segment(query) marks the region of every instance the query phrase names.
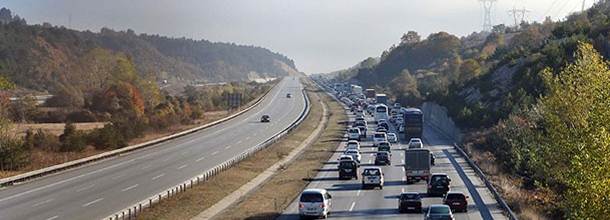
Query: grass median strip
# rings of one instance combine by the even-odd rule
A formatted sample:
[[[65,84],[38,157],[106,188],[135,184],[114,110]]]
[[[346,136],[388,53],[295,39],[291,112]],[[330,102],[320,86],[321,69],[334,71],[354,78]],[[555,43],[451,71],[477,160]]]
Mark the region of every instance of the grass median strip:
[[[311,110],[309,115],[305,121],[295,130],[278,142],[248,158],[237,165],[213,177],[207,182],[196,186],[172,198],[165,200],[149,209],[145,210],[142,214],[138,216],[138,219],[190,219],[213,205],[254,178],[290,153],[295,148],[313,132],[319,123],[322,117],[322,107],[318,99],[310,96],[311,104]]]
[[[328,126],[324,130],[321,137],[311,146],[304,151],[297,159],[255,191],[251,193],[236,204],[215,217],[214,219],[273,219],[279,216],[283,211],[300,193],[305,188],[308,183],[306,179],[313,178],[317,174],[316,170],[322,167],[324,162],[328,161],[334,151],[341,140],[344,132],[344,125],[339,123],[347,119],[342,107],[325,94],[319,93],[329,107],[330,115]]]

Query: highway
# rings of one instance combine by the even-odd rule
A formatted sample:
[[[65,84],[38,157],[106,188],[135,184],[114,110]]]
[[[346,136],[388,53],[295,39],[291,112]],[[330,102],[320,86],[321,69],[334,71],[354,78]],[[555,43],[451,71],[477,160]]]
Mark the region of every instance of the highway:
[[[442,204],[442,197],[426,197],[426,186],[425,181],[409,185],[406,184],[403,167],[404,163],[404,150],[408,141],[401,134],[399,143],[392,144],[392,166],[381,166],[385,176],[385,183],[383,190],[377,189],[361,190],[361,177],[357,180],[338,180],[337,159],[343,152],[346,142],[342,142],[340,146],[332,157],[324,166],[306,188],[326,188],[332,196],[331,212],[328,218],[339,219],[423,219],[425,214],[402,214],[398,212],[398,196],[403,192],[418,192],[424,196],[423,205],[424,210],[429,204]],[[432,173],[447,173],[452,180],[451,185],[451,191],[460,191],[469,196],[468,201],[468,213],[454,213],[455,219],[508,219],[502,213],[491,193],[463,158],[451,147],[452,141],[446,139],[431,127],[425,126],[424,131],[424,136],[423,140],[426,147],[432,150],[436,157],[436,164],[432,169]],[[367,140],[361,142],[362,163],[359,173],[365,167],[374,165],[374,153],[377,149],[372,147],[371,132],[375,130],[376,126],[373,122],[373,118],[367,116],[369,134]],[[278,219],[298,219],[298,198],[296,198]],[[350,121],[354,120],[354,115],[349,114]],[[392,127],[390,131],[396,133],[396,129]]]
[[[163,143],[117,157],[104,160],[16,185],[0,190],[0,220],[10,220],[95,219],[103,218],[202,173],[206,170],[231,158],[264,141],[289,126],[305,109],[305,103],[298,77],[288,77],[280,81],[258,106],[243,114],[228,121],[207,129]],[[271,123],[259,123],[262,114],[268,114],[271,118]],[[286,93],[293,93],[293,98],[287,98]]]

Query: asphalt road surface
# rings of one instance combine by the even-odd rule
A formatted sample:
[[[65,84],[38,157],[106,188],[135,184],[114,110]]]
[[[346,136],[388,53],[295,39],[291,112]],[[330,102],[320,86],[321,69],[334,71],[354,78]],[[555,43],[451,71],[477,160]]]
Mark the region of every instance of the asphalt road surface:
[[[404,150],[408,141],[401,134],[399,143],[392,144],[392,166],[381,166],[385,176],[385,183],[382,191],[378,188],[365,190],[361,189],[361,180],[338,180],[337,159],[346,146],[344,141],[333,156],[318,173],[307,188],[323,188],[328,190],[332,196],[331,212],[328,218],[347,219],[423,219],[425,214],[402,214],[398,212],[398,196],[403,192],[418,192],[424,196],[423,205],[424,210],[429,205],[442,203],[442,197],[426,197],[426,186],[425,181],[409,185],[406,184],[403,167],[404,163]],[[469,196],[467,213],[454,213],[455,219],[508,219],[502,213],[491,193],[469,165],[451,146],[452,141],[446,139],[431,127],[425,127],[423,140],[426,147],[432,150],[436,157],[436,164],[432,169],[432,173],[447,173],[452,180],[451,185],[451,191],[460,191]],[[372,147],[371,133],[376,127],[372,118],[367,116],[369,124],[367,141],[361,141],[362,163],[359,174],[365,166],[374,166],[374,153],[377,149]],[[298,219],[298,197],[278,219],[284,220],[289,219]],[[350,114],[350,120],[354,121],[354,116]],[[395,128],[391,128],[391,132],[396,132]]]
[[[280,82],[264,99],[259,105],[246,113],[219,125],[176,139],[117,157],[97,162],[74,169],[37,179],[0,190],[0,220],[18,220],[29,219],[33,220],[70,219],[98,219],[103,218],[191,178],[260,143],[287,127],[298,118],[305,108],[302,86],[297,77],[287,77]],[[259,123],[260,117],[267,113],[271,118],[271,123]],[[293,98],[287,98],[286,93],[293,93]]]

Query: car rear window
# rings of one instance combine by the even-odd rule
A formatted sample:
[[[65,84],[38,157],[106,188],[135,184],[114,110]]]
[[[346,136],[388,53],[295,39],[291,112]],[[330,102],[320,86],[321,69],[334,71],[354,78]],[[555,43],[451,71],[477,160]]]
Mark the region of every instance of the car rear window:
[[[451,193],[447,195],[447,199],[454,200],[465,200],[465,196],[463,194],[457,193]]]
[[[401,199],[406,200],[411,200],[418,199],[420,198],[419,194],[411,193],[413,194],[403,194],[401,195]]]
[[[377,138],[384,138],[385,136],[385,134],[375,134],[374,137]]]
[[[364,171],[364,175],[369,175],[374,176],[372,175],[376,176],[380,175],[380,171],[376,169],[367,169]]]
[[[300,198],[300,202],[321,202],[323,201],[323,197],[321,194],[317,193],[303,193]]]
[[[436,207],[431,207],[430,209],[430,213],[433,214],[448,214],[449,212],[449,207],[443,206],[434,206]]]
[[[340,163],[340,167],[344,168],[351,169],[355,168],[355,164],[352,162],[348,161],[344,161]]]

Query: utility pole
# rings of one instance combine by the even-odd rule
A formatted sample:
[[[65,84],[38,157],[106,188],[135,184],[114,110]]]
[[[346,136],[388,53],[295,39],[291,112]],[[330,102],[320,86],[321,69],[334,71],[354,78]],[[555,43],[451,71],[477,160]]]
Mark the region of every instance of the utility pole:
[[[530,11],[524,8],[522,9],[516,9],[516,7],[513,7],[513,9],[508,11],[509,14],[513,16],[514,20],[514,24],[515,26],[519,26],[520,24],[521,23],[525,21],[525,15],[530,12]]]
[[[492,10],[493,4],[498,0],[479,0],[481,3],[484,11],[483,28],[484,31],[491,31],[492,27]]]

